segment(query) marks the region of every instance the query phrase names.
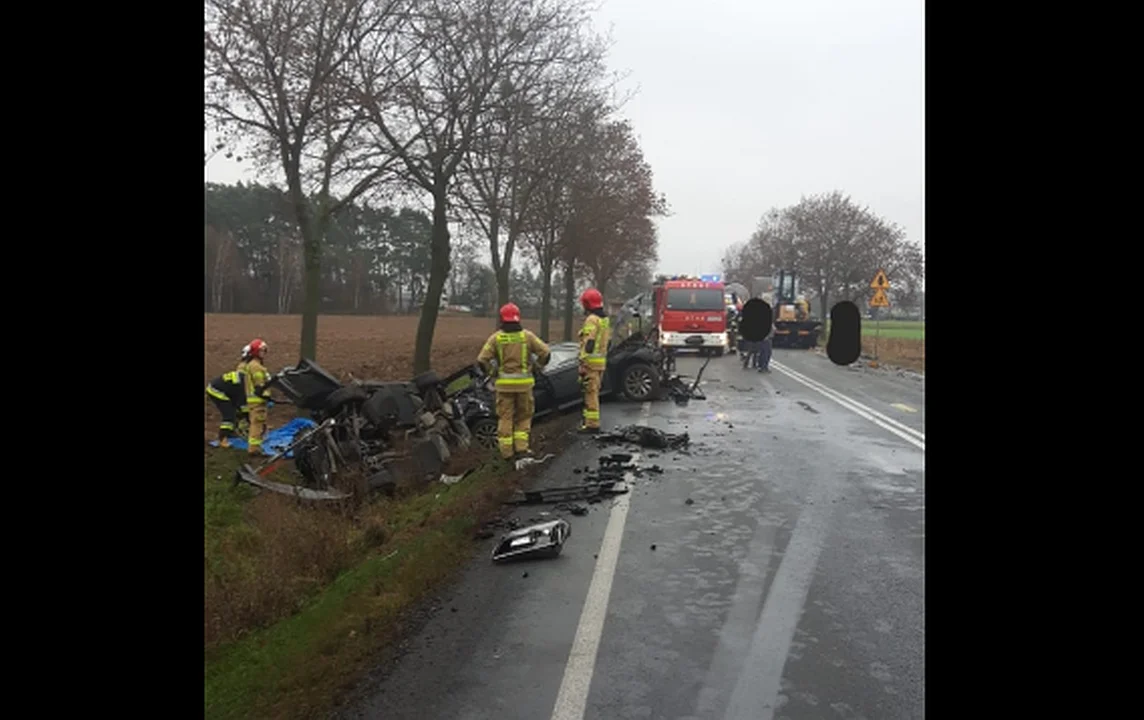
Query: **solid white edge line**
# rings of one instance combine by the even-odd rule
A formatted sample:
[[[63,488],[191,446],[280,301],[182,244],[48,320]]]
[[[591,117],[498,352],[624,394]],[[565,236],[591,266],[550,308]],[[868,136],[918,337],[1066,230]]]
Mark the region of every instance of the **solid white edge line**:
[[[552,720],[583,720],[599,645],[607,613],[607,608],[630,503],[631,490],[619,496],[611,510],[594,571],[552,714]],[[644,402],[640,414],[641,424],[645,424],[651,408],[651,402]],[[638,461],[639,453],[633,453],[632,462]]]
[[[916,437],[924,442],[925,438],[924,432],[919,431],[861,403],[828,386],[793,369],[780,363],[772,361],[773,365],[793,378],[800,380],[806,384],[826,392],[836,395],[852,405],[889,424]]]
[[[792,379],[830,399],[847,409],[905,440],[924,452],[925,448],[924,440],[919,440],[914,436],[906,433],[891,425],[880,420],[836,392],[821,388],[811,384],[791,373],[785,367],[775,365],[778,369]]]

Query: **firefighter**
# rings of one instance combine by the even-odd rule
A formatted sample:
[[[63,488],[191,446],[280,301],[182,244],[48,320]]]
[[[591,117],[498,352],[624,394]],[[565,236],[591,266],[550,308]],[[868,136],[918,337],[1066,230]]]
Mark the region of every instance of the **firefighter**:
[[[230,447],[230,438],[235,435],[238,408],[245,406],[245,372],[238,370],[225,373],[211,381],[206,388],[206,392],[218,410],[222,418],[219,425],[218,436],[219,446],[225,448]]]
[[[263,436],[266,430],[268,394],[266,386],[271,376],[263,363],[269,348],[262,339],[255,339],[243,349],[245,404],[249,419],[248,446],[248,455],[261,455]]]
[[[498,420],[498,444],[501,456],[506,460],[512,460],[515,455],[526,456],[530,454],[530,430],[535,407],[533,392],[535,381],[530,355],[536,355],[536,366],[545,367],[550,359],[550,351],[547,345],[531,332],[522,328],[520,311],[517,305],[509,303],[499,309],[500,329],[489,337],[478,355],[477,362],[489,375],[495,377],[496,409]]]
[[[581,296],[580,301],[586,317],[579,334],[579,373],[584,396],[583,423],[577,431],[595,435],[600,429],[599,393],[606,367],[606,359],[611,331],[609,320],[603,309],[604,305],[601,293],[596,288],[588,288]]]

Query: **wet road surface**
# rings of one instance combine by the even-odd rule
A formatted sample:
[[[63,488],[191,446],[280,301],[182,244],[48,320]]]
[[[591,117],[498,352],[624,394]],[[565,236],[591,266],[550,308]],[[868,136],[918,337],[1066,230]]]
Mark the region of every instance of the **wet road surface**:
[[[707,401],[603,405],[604,427],[637,422],[692,436],[691,454],[642,450],[638,463],[660,465],[665,473],[635,479],[632,493],[594,505],[586,517],[565,516],[573,528],[561,558],[497,566],[487,558],[495,540],[483,541],[478,556],[392,669],[362,685],[342,718],[540,719],[866,719],[924,718],[924,400],[921,380],[881,371],[843,369],[807,351],[776,351],[770,375],[741,370],[737,357],[712,358],[703,378]],[[610,451],[585,438],[555,461],[540,480],[541,486],[578,484],[573,468],[597,467],[597,457]],[[701,361],[689,357],[679,362],[681,372],[693,374]],[[552,508],[538,505],[518,512],[524,521]]]

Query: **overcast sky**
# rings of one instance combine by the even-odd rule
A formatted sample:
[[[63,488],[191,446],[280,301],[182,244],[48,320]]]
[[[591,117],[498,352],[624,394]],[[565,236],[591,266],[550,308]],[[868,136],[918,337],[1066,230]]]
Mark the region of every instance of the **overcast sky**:
[[[611,68],[628,72],[627,86],[639,92],[623,110],[637,131],[658,187],[671,205],[673,216],[659,221],[660,273],[718,272],[724,247],[748,237],[767,208],[796,203],[801,196],[839,189],[883,217],[904,227],[910,240],[923,244],[923,4],[921,0],[648,0],[604,0],[596,21],[601,31],[612,30]],[[206,180],[225,183],[251,178],[242,167],[218,155],[206,168]]]

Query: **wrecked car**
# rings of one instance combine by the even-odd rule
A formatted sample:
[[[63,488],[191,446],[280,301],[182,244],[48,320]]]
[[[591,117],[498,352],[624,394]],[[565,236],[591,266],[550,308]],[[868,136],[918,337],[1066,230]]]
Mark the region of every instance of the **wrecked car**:
[[[438,476],[450,457],[450,448],[469,446],[472,437],[459,404],[445,394],[445,386],[433,371],[415,377],[412,381],[359,381],[343,384],[315,363],[304,359],[272,376],[269,387],[284,394],[290,403],[309,413],[318,425],[298,435],[289,447],[256,469],[246,465],[238,471],[237,479],[277,492],[313,499],[339,499],[374,490],[391,491],[402,474],[412,474],[414,479]],[[265,477],[290,452],[302,481],[299,487],[270,482]]]
[[[638,402],[658,399],[662,387],[668,380],[664,353],[638,332],[618,341],[613,339],[608,354],[607,367],[600,390],[601,398],[618,393],[628,400]],[[482,447],[496,448],[497,423],[493,380],[475,364],[458,370],[443,381],[449,395],[456,403],[472,435]],[[534,389],[535,419],[579,405],[583,400],[579,377],[579,345],[573,341],[550,344],[551,358],[547,366],[537,371]]]

